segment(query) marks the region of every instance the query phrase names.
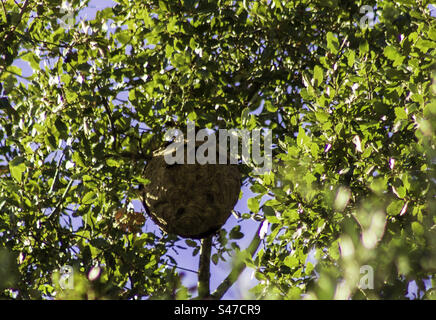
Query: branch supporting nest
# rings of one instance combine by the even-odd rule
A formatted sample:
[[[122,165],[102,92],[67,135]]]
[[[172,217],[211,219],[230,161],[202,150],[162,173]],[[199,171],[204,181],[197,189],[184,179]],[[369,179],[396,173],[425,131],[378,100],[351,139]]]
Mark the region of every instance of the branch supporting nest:
[[[201,240],[201,246],[199,266],[198,285],[198,299],[204,299],[210,297],[210,266],[211,254],[213,235],[211,235]]]

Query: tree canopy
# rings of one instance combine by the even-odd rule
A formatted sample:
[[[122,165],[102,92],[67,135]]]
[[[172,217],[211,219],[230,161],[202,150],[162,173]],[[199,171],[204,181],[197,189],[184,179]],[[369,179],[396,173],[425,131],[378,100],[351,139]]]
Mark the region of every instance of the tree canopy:
[[[183,0],[116,1],[90,18],[82,18],[89,5],[89,0],[62,2],[53,0],[23,1],[1,0],[0,13],[0,234],[0,293],[3,298],[28,299],[71,298],[153,299],[192,298],[196,295],[184,286],[167,250],[181,244],[199,248],[198,243],[169,234],[142,231],[146,215],[126,207],[137,195],[138,186],[148,183],[142,173],[153,151],[164,143],[163,134],[167,129],[193,120],[201,129],[270,129],[273,136],[273,170],[257,176],[249,165],[243,168],[244,181],[256,195],[247,200],[249,211],[240,214],[240,225],[250,218],[267,228],[266,234],[256,235],[248,248],[239,247],[240,229],[222,230],[214,237],[216,253],[211,260],[217,265],[230,257],[235,261],[232,273],[211,295],[220,299],[246,267],[251,268],[258,282],[251,291],[251,297],[262,299],[404,299],[412,280],[418,286],[418,298],[435,298],[436,249],[435,138],[436,116],[436,23],[427,0],[372,1],[324,0],[279,1]],[[62,290],[52,274],[66,264],[75,269],[74,290]],[[361,278],[367,267],[373,276],[370,288],[361,287]],[[31,74],[25,74],[19,66],[24,63],[31,67]]]

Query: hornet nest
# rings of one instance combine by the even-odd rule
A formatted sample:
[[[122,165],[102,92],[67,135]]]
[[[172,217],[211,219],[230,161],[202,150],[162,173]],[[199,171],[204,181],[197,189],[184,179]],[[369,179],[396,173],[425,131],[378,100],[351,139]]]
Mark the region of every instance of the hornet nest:
[[[153,221],[164,231],[168,233],[176,234],[182,237],[198,239],[203,238],[215,233],[227,220],[238,199],[241,187],[241,175],[237,165],[233,164],[211,164],[207,163],[203,165],[197,163],[193,164],[167,164],[164,157],[164,152],[160,149],[154,153],[152,158],[145,168],[144,177],[151,181],[142,189],[142,197],[143,203]],[[184,146],[186,151],[186,140]]]

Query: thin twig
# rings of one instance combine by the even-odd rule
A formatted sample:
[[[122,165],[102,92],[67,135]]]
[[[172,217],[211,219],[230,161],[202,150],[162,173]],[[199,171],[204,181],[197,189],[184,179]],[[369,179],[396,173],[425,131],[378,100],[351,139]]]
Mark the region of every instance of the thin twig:
[[[103,105],[105,110],[108,117],[111,128],[112,135],[114,139],[113,142],[113,148],[117,153],[118,149],[117,136],[117,132],[110,108],[109,104],[108,103],[105,99],[105,97],[101,97],[101,101]],[[101,88],[98,86],[99,91],[101,92]]]
[[[55,208],[47,217],[47,218],[52,219],[56,218],[57,217],[61,206],[72,185],[72,184],[74,181],[74,179],[70,179],[70,180],[65,190],[57,204]],[[53,216],[54,218],[52,218]]]
[[[168,266],[173,267],[177,269],[180,269],[181,270],[190,272],[198,274],[198,271],[197,271],[190,269],[182,267],[168,263],[165,264]]]
[[[6,23],[7,20],[7,15],[5,6],[3,0],[1,0],[1,3],[3,11],[4,19]]]

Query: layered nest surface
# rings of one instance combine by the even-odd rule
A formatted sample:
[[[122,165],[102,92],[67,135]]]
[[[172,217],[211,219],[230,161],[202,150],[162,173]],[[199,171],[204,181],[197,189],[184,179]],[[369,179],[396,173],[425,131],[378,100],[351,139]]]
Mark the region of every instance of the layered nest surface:
[[[166,163],[163,153],[155,153],[154,157],[149,161],[145,170],[144,177],[151,181],[143,189],[142,199],[153,221],[166,232],[178,235],[187,238],[204,238],[216,232],[227,220],[239,197],[241,186],[241,175],[237,165],[231,164],[176,164],[170,165]]]

